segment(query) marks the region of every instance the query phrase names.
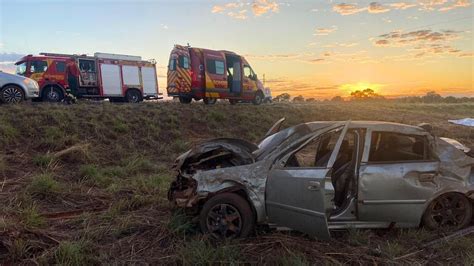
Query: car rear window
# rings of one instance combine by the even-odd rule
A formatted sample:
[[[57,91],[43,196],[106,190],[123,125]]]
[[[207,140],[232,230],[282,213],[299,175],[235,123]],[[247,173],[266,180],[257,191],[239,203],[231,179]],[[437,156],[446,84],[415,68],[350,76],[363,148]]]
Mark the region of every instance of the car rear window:
[[[389,132],[373,132],[372,135],[369,157],[370,162],[410,161],[423,160],[428,160],[427,146],[428,148],[426,137],[422,136],[411,135]]]

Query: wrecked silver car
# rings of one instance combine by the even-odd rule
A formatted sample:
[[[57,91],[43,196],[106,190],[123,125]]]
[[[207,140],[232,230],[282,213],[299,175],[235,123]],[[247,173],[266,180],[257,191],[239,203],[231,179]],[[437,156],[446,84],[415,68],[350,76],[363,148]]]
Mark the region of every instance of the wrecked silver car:
[[[296,230],[323,239],[330,238],[330,230],[348,228],[426,227],[432,229],[465,227],[472,221],[474,196],[474,159],[465,153],[470,150],[455,140],[437,138],[431,134],[429,126],[413,126],[394,123],[366,121],[334,122],[314,122],[302,124],[277,132],[283,120],[280,120],[258,145],[236,139],[217,139],[204,142],[178,157],[176,161],[177,178],[171,185],[168,196],[171,202],[197,215],[202,231],[218,238],[246,237],[258,223]]]

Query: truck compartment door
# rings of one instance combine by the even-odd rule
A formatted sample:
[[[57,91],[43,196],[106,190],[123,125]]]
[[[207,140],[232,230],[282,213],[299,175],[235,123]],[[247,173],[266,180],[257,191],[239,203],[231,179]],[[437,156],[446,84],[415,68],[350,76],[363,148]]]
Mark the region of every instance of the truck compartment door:
[[[104,96],[122,96],[122,90],[120,72],[120,68],[118,65],[108,64],[101,64],[100,67],[101,71],[102,87]]]
[[[143,67],[142,66],[141,71],[143,86],[143,91],[144,95],[157,95],[158,93],[158,87],[156,73],[155,68],[151,67]]]
[[[133,66],[123,65],[122,68],[123,83],[128,87],[141,88],[140,83],[139,70],[138,66]]]

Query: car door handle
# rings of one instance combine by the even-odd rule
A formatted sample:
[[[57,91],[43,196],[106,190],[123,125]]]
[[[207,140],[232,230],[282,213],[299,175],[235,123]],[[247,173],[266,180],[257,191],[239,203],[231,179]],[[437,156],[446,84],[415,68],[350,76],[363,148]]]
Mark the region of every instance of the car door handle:
[[[311,181],[307,183],[309,184],[308,185],[307,189],[312,191],[316,191],[320,189],[321,187],[320,183],[317,181]]]

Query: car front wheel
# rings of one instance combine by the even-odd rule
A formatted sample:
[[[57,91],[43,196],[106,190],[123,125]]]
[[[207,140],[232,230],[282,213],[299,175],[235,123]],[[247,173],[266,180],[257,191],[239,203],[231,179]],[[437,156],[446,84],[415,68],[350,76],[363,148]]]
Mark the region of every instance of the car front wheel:
[[[25,97],[24,93],[22,89],[16,86],[12,85],[3,88],[0,92],[0,101],[4,103],[19,103],[23,101]]]
[[[469,199],[462,194],[458,193],[446,193],[433,200],[429,205],[423,217],[423,225],[431,230],[454,229],[456,230],[461,229],[469,225],[473,216],[473,206]]]
[[[243,238],[248,236],[252,231],[254,227],[254,215],[247,201],[239,195],[231,193],[224,193],[213,197],[205,203],[199,217],[200,223],[200,227],[203,233],[208,233],[214,238],[223,240],[226,239]]]

